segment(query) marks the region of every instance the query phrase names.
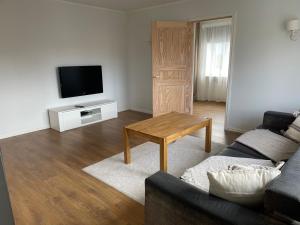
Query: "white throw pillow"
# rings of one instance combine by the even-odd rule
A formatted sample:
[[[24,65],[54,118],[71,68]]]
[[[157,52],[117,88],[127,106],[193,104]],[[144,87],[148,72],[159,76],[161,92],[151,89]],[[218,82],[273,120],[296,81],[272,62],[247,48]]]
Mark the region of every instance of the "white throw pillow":
[[[265,191],[265,188],[268,183],[281,174],[280,170],[276,168],[259,166],[260,165],[246,166],[238,165],[234,165],[229,167],[229,169],[216,172],[207,172],[208,178],[210,183],[209,192],[214,195],[232,202],[248,206],[256,206],[262,203]]]
[[[288,138],[289,138],[294,141],[298,143],[300,143],[300,116],[298,116],[294,122],[289,126],[289,129],[283,134]]]

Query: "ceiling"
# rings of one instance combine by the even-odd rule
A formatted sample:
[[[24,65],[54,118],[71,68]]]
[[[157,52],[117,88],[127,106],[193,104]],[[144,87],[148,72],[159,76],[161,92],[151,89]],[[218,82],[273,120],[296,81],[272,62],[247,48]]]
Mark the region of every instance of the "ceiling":
[[[156,6],[168,3],[178,2],[183,0],[66,0],[64,1],[78,3],[94,6],[111,9],[116,10],[126,11],[130,11],[144,8]]]

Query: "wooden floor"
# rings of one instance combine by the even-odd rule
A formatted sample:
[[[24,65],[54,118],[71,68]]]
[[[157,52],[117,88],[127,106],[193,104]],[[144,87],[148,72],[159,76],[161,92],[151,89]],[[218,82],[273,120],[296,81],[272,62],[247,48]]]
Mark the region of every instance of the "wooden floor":
[[[16,225],[103,225],[107,224],[122,225],[134,225],[143,224],[143,206],[119,192],[81,171],[81,169],[87,166],[123,151],[122,127],[131,123],[148,118],[151,115],[132,111],[126,111],[119,114],[119,118],[85,127],[76,129],[62,133],[49,129],[2,140],[0,142],[4,157],[4,162]],[[238,135],[231,133],[223,134],[215,129],[219,129],[216,125],[213,130],[213,141],[228,143]],[[140,140],[132,145],[143,142]],[[201,132],[195,135],[201,136]]]
[[[195,101],[193,105],[193,114],[209,117],[213,119],[213,141],[221,143],[229,144],[235,139],[236,139],[239,134],[234,133],[226,131],[224,127],[225,123],[225,115],[226,107],[225,103],[212,102],[202,101]],[[201,133],[204,134],[204,132],[202,129]]]

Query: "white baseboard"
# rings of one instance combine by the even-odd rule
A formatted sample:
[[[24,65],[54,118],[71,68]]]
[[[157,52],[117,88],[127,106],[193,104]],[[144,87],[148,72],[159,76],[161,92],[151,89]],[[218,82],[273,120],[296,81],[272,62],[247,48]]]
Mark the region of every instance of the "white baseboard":
[[[43,130],[48,129],[51,127],[49,126],[44,126],[42,127],[41,127],[33,129],[28,129],[20,130],[16,132],[3,134],[0,135],[0,140],[3,139],[12,137],[16,136],[30,133]],[[152,114],[152,110],[140,108],[132,107],[131,108],[127,110],[131,110],[145,113]],[[226,127],[225,130],[228,131],[240,133],[244,133],[248,131],[249,130],[244,130],[237,128]]]
[[[48,129],[51,127],[49,126],[43,126],[45,127],[41,127],[33,129],[27,129],[21,130],[11,133],[1,134],[0,136],[0,140],[3,139],[4,139],[17,136],[30,133],[43,130]]]
[[[240,133],[246,133],[247,131],[248,130],[244,130],[237,128],[227,128],[229,127],[225,128],[225,131],[235,132]]]

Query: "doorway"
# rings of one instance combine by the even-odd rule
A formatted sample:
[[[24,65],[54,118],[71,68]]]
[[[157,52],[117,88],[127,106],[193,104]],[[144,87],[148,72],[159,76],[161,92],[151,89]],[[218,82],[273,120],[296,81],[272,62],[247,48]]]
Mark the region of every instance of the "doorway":
[[[224,137],[226,114],[226,107],[230,69],[231,52],[233,32],[232,31],[232,17],[223,17],[225,18],[220,18],[198,21],[194,23],[194,35],[195,39],[194,58],[194,68],[193,91],[193,114],[210,117],[213,119],[213,131],[217,136]]]

